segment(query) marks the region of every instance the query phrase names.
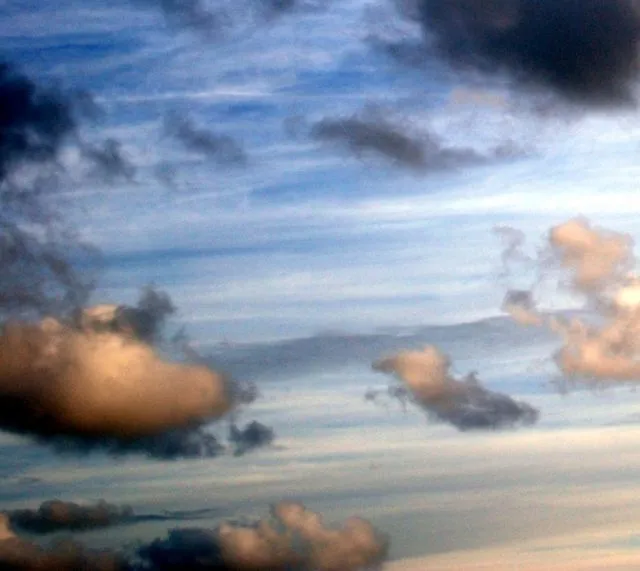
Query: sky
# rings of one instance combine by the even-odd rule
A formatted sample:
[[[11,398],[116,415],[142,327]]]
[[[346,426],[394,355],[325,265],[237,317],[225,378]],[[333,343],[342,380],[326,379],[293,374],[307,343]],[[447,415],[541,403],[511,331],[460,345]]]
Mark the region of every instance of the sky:
[[[634,243],[640,240],[638,77],[639,12],[631,0],[502,1],[448,0],[156,0],[8,1],[0,8],[0,111],[0,201],[46,189],[45,203],[65,224],[10,202],[0,220],[5,271],[0,284],[0,315],[19,319],[0,336],[0,508],[11,524],[5,540],[0,518],[0,566],[17,552],[28,558],[20,569],[62,566],[50,539],[71,538],[83,549],[136,552],[132,570],[196,569],[250,569],[332,570],[633,569],[640,567],[640,436],[636,384],[640,379],[640,326]],[[107,501],[106,524],[88,524],[93,512],[78,512],[78,527],[54,522],[47,533],[20,523],[35,515],[16,515],[53,500],[85,506]],[[62,304],[119,306],[106,333],[19,313],[22,307],[59,318]],[[179,530],[205,532],[216,562],[170,567],[172,549],[189,558],[196,544]],[[287,560],[286,530],[300,535],[308,548],[302,560]],[[39,255],[11,258],[10,240],[28,235]],[[79,268],[77,281],[47,257],[47,247]],[[30,272],[40,263],[56,285],[42,287]],[[181,329],[188,338],[188,349],[169,340]],[[258,519],[283,533],[268,540]],[[79,296],[61,299],[57,286]],[[308,514],[321,513],[327,530]]]

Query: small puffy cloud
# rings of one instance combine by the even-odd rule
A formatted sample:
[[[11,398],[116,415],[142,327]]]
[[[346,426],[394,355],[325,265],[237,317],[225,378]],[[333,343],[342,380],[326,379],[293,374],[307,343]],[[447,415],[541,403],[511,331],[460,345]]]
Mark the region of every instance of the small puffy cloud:
[[[517,401],[506,395],[488,390],[481,385],[473,372],[462,379],[457,379],[450,374],[449,370],[451,365],[449,359],[434,346],[428,346],[419,351],[403,351],[393,356],[376,361],[373,366],[375,370],[395,375],[404,385],[397,390],[391,390],[390,394],[408,398],[438,420],[450,423],[460,430],[495,429],[534,424],[538,418],[538,411],[527,403]]]

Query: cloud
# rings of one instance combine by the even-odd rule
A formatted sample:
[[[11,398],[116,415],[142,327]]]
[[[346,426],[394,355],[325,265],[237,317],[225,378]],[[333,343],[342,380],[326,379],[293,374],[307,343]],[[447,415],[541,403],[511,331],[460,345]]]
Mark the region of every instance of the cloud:
[[[538,411],[526,403],[519,402],[506,395],[490,391],[482,386],[473,372],[459,380],[449,374],[450,360],[435,347],[428,346],[420,351],[403,351],[393,356],[382,359],[373,364],[374,370],[396,375],[404,383],[401,388],[391,391],[393,395],[407,398],[423,408],[437,419],[451,424],[460,430],[495,429],[533,424],[537,421]]]
[[[176,309],[170,297],[167,293],[148,285],[143,288],[139,299],[135,307],[125,305],[105,304],[85,308],[77,313],[76,320],[77,325],[85,331],[104,332],[111,332],[129,336],[147,343],[154,343],[161,340],[163,328],[168,317],[176,313]]]
[[[592,226],[585,218],[575,218],[553,227],[548,232],[545,245],[537,259],[533,260],[541,273],[556,268],[564,279],[560,282],[569,292],[583,297],[587,308],[591,311],[591,318],[578,317],[566,318],[559,316],[543,317],[532,304],[532,292],[525,290],[507,295],[512,307],[534,314],[538,322],[560,337],[563,344],[553,357],[565,380],[588,382],[603,381],[640,381],[640,280],[633,271],[636,261],[633,252],[633,239],[628,235]]]
[[[0,337],[0,427],[13,432],[28,434],[63,447],[69,438],[87,446],[112,447],[117,443],[124,450],[148,447],[152,451],[160,445],[174,443],[183,447],[194,437],[196,449],[208,443],[200,428],[203,423],[223,416],[235,406],[235,390],[228,380],[206,366],[164,362],[149,345],[117,334],[75,330],[50,318],[38,324],[11,322],[6,324]]]
[[[0,257],[4,263],[0,284],[0,315],[25,311],[56,312],[76,306],[84,301],[91,286],[91,279],[81,275],[71,260],[78,261],[95,257],[95,251],[81,243],[65,223],[49,198],[59,189],[62,170],[59,159],[64,146],[76,140],[79,112],[85,107],[87,98],[55,89],[39,86],[9,62],[0,60]]]
[[[505,296],[501,309],[508,314],[517,322],[523,325],[541,325],[542,319],[538,313],[530,291],[524,290],[509,290]]]
[[[583,104],[626,105],[634,100],[633,93],[638,72],[638,41],[640,37],[640,15],[634,0],[562,0],[492,0],[415,0],[413,14],[422,27],[426,44],[457,68],[472,68],[488,75],[496,75],[504,72],[526,89],[549,89],[567,100]]]
[[[380,565],[386,556],[388,546],[387,539],[367,521],[359,518],[350,518],[338,529],[325,526],[320,515],[295,502],[282,502],[273,507],[271,518],[249,526],[243,526],[227,523],[214,530],[198,528],[172,530],[166,539],[158,539],[140,549],[139,554],[144,568],[154,571],[172,571],[192,569],[208,569],[256,571],[268,570],[312,571],[351,571],[371,569]]]
[[[81,531],[121,524],[134,518],[133,511],[130,507],[113,505],[102,500],[93,505],[80,505],[73,502],[65,502],[58,500],[51,500],[42,503],[37,510],[28,509],[14,510],[7,513],[11,525],[27,532],[41,534],[53,533],[60,531]]]
[[[83,149],[83,153],[93,166],[93,173],[99,180],[103,180],[112,184],[118,181],[132,181],[136,173],[136,166],[122,153],[122,146],[120,142],[110,138],[97,145],[85,145]]]
[[[216,133],[196,126],[188,117],[176,114],[169,114],[165,119],[165,131],[167,135],[177,140],[188,150],[214,160],[220,164],[233,164],[240,165],[245,163],[247,158],[244,150],[239,143],[229,136]]]
[[[295,9],[315,10],[323,4],[325,0],[246,0],[238,2],[230,3],[225,6],[220,2],[212,3],[205,0],[131,0],[137,4],[143,6],[157,7],[161,11],[168,25],[177,28],[191,30],[210,40],[217,40],[225,38],[230,29],[249,23],[254,26],[267,22]]]
[[[463,166],[470,166],[483,163],[489,160],[516,155],[520,153],[513,145],[505,144],[490,151],[488,156],[480,153],[471,148],[447,146],[431,133],[419,133],[412,129],[399,123],[392,123],[379,112],[366,110],[362,113],[345,117],[321,119],[312,125],[310,131],[311,137],[328,145],[336,143],[343,145],[358,157],[370,154],[380,156],[401,167],[417,171],[431,171],[448,170]]]
[[[10,528],[8,515],[0,513],[0,568],[9,571],[129,571],[130,569],[125,559],[117,554],[107,551],[89,550],[79,543],[72,541],[65,541],[57,542],[48,547],[43,547],[18,537]]]
[[[235,447],[234,454],[237,456],[242,455],[248,451],[268,445],[273,441],[275,436],[273,429],[262,424],[256,421],[253,421],[244,428],[240,429],[234,424],[230,425],[229,440]]]

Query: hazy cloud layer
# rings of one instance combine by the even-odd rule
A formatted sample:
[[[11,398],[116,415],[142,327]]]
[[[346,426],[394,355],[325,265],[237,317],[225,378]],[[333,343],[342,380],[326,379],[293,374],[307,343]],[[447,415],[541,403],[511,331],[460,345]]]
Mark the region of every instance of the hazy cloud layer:
[[[198,528],[172,530],[166,539],[159,539],[139,549],[143,569],[166,571],[205,569],[260,571],[268,570],[273,571],[351,571],[371,569],[380,565],[386,556],[388,542],[368,521],[358,518],[350,518],[338,529],[325,526],[320,515],[295,502],[283,502],[274,506],[271,519],[260,521],[252,526],[242,526],[226,523],[214,530]]]
[[[495,429],[534,424],[538,419],[538,411],[526,403],[517,401],[506,395],[490,391],[481,385],[473,372],[462,379],[457,379],[450,374],[449,370],[451,365],[449,359],[436,348],[428,345],[421,351],[403,351],[393,356],[382,359],[374,363],[373,369],[397,376],[404,386],[390,388],[390,394],[397,398],[410,400],[421,407],[436,419],[451,424],[460,430]]]
[[[634,0],[502,0],[415,0],[412,10],[407,11],[421,24],[427,45],[458,68],[473,68],[489,74],[505,72],[526,88],[548,88],[564,97],[580,103],[616,105],[631,103],[638,72],[638,41],[640,37],[640,16]]]
[[[448,170],[463,166],[469,166],[502,157],[514,156],[521,153],[513,145],[507,144],[492,150],[488,156],[470,148],[458,147],[448,147],[434,135],[429,133],[420,133],[406,125],[391,122],[380,113],[366,112],[360,114],[338,118],[324,118],[313,124],[310,130],[311,137],[330,145],[344,145],[359,158],[368,154],[380,156],[399,166],[419,171],[429,171]]]

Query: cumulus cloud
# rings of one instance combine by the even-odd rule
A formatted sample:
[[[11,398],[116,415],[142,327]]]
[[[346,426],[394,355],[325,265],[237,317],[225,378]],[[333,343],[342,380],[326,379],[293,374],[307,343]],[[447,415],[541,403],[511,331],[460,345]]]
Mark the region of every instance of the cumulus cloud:
[[[448,422],[460,430],[495,429],[534,424],[538,419],[538,411],[526,403],[517,401],[506,395],[490,391],[482,386],[473,372],[462,379],[457,379],[451,375],[449,371],[451,364],[448,358],[434,346],[428,346],[420,351],[403,351],[393,356],[381,359],[373,364],[374,370],[394,375],[402,382],[402,386],[391,391],[392,395],[407,398],[422,408],[437,420]]]
[[[406,11],[421,25],[426,45],[458,68],[471,68],[487,74],[505,73],[525,88],[547,88],[567,100],[586,104],[625,105],[634,101],[634,90],[638,72],[638,41],[640,37],[640,14],[635,0],[490,0],[415,0],[411,10]]]
[[[295,502],[282,502],[273,507],[272,517],[248,526],[240,526],[226,522],[214,530],[198,528],[172,530],[166,539],[158,539],[140,549],[138,553],[144,569],[155,571],[174,571],[188,569],[218,569],[232,571],[263,571],[267,569],[274,571],[352,571],[377,568],[385,559],[388,545],[386,537],[379,533],[368,521],[358,518],[350,518],[340,528],[326,527],[320,515]]]
[[[44,534],[62,531],[81,531],[117,525],[129,521],[134,517],[132,508],[128,506],[119,506],[110,504],[103,500],[93,505],[82,505],[72,502],[65,502],[58,500],[51,500],[42,503],[38,509],[26,509],[9,511],[7,515],[12,526],[31,533]]]
[[[585,218],[575,218],[553,227],[549,230],[545,245],[535,262],[544,272],[551,268],[558,269],[563,278],[561,283],[569,292],[581,296],[590,312],[591,316],[567,318],[560,316],[543,317],[530,302],[532,291],[507,294],[511,306],[535,314],[537,320],[559,336],[563,344],[554,356],[555,362],[567,381],[640,381],[640,280],[634,273],[635,261],[632,238],[628,235],[593,226]]]
[[[187,150],[204,156],[222,164],[244,164],[247,159],[245,151],[237,141],[228,135],[221,134],[196,126],[192,120],[185,116],[173,113],[168,115],[165,119],[165,131],[167,135],[172,137],[181,143]]]
[[[400,123],[394,123],[380,113],[366,110],[362,113],[344,117],[321,119],[312,125],[310,131],[311,137],[327,144],[343,145],[359,157],[371,154],[383,157],[399,166],[419,171],[448,170],[463,166],[470,166],[502,157],[514,156],[520,153],[516,147],[507,143],[492,150],[487,156],[471,148],[448,146],[431,133],[420,133]]]
[[[11,322],[6,324],[0,337],[0,426],[6,430],[33,435],[41,439],[77,438],[88,443],[94,442],[104,444],[110,441],[119,441],[134,447],[164,432],[189,428],[222,416],[234,407],[234,393],[229,381],[206,366],[164,362],[148,344],[116,334],[76,330],[49,318],[38,324]]]

